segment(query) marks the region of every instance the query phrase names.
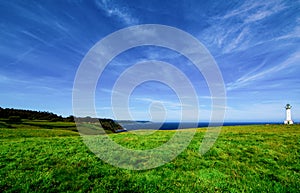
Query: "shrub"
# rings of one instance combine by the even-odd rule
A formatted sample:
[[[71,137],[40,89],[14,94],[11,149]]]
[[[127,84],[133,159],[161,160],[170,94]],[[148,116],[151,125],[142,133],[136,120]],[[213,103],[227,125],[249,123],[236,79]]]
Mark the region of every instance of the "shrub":
[[[8,118],[8,122],[13,123],[20,123],[21,121],[21,120],[20,116],[11,116]]]

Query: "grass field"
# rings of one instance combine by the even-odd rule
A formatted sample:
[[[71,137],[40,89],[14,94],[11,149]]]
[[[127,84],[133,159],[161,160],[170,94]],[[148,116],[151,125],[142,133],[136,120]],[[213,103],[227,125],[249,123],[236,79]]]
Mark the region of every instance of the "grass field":
[[[110,165],[98,158],[86,147],[78,133],[74,131],[74,123],[35,121],[28,121],[18,124],[8,124],[0,119],[0,192],[299,192],[300,188],[300,125],[263,125],[223,127],[221,134],[212,149],[203,156],[198,155],[198,150],[204,135],[205,129],[198,129],[192,141],[186,150],[181,153],[176,159],[160,167],[151,170],[135,171],[117,168]],[[161,144],[173,136],[174,131],[158,131],[150,135],[137,135],[130,133],[109,134],[114,141],[133,149],[149,149]]]

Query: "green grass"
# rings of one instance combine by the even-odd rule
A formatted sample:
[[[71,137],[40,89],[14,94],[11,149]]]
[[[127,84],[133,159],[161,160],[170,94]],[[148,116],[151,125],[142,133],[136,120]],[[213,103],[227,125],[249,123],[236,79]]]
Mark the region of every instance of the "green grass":
[[[24,119],[20,122],[22,123],[10,123],[8,119],[0,118],[0,129],[3,128],[22,129],[61,129],[75,131],[77,131],[75,123],[71,122],[51,122],[43,120],[28,120]]]
[[[0,192],[299,192],[300,188],[300,125],[271,125],[223,127],[221,134],[211,150],[202,156],[197,153],[206,129],[198,129],[188,148],[172,161],[160,167],[151,170],[135,171],[117,168],[106,163],[97,157],[87,148],[78,134],[68,127],[63,127],[63,123],[42,122],[43,125],[53,126],[53,129],[44,129],[36,121],[32,124],[12,124],[12,128],[6,128],[5,122],[0,122],[0,142],[1,146],[0,153]],[[138,135],[131,133],[121,133],[109,135],[113,140],[126,147],[134,149],[148,149],[156,147],[164,143],[174,135],[174,131],[157,131],[153,134],[147,135],[142,132]],[[191,132],[187,130],[182,132]]]

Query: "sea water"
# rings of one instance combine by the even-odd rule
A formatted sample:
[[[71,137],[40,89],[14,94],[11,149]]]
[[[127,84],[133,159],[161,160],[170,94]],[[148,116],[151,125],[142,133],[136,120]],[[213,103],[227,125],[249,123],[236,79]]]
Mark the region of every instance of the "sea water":
[[[171,130],[189,128],[204,128],[210,126],[214,127],[215,126],[227,126],[246,125],[256,125],[275,124],[281,124],[283,123],[275,122],[231,122],[217,123],[201,122],[197,123],[193,122],[166,122],[162,123],[156,122],[136,122],[124,123],[120,122],[120,123],[124,129],[125,128],[128,130],[148,129],[163,130]]]

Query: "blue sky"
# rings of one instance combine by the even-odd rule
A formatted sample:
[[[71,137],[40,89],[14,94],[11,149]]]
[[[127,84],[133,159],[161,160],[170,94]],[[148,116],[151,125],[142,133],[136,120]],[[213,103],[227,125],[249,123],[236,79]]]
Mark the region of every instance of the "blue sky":
[[[300,121],[300,8],[300,2],[284,0],[257,1],[251,0],[244,1],[238,0],[234,1],[104,1],[98,0],[90,1],[70,0],[20,1],[22,0],[0,1],[0,106],[3,107],[49,111],[65,116],[72,114],[72,91],[74,78],[81,61],[85,55],[94,44],[111,33],[126,27],[142,24],[159,24],[172,26],[188,32],[199,40],[209,51],[216,61],[222,73],[227,93],[226,121],[284,121],[284,105],[289,102],[292,106],[292,118],[296,121]],[[107,67],[97,86],[96,93],[96,108],[99,116],[106,117],[113,117],[110,104],[111,91],[114,83],[121,72],[136,62],[151,60],[158,60],[171,63],[187,75],[196,86],[200,107],[200,120],[205,121],[209,120],[211,102],[210,95],[205,81],[201,75],[196,75],[193,67],[188,60],[175,52],[162,48],[148,46],[129,50],[116,57]],[[153,111],[152,116],[159,118],[163,109],[168,113],[167,120],[176,120],[180,109],[178,98],[170,88],[157,82],[148,82],[135,89],[130,99],[130,108],[135,119],[149,119],[149,104]]]

